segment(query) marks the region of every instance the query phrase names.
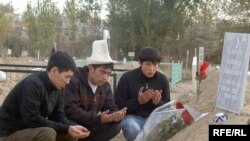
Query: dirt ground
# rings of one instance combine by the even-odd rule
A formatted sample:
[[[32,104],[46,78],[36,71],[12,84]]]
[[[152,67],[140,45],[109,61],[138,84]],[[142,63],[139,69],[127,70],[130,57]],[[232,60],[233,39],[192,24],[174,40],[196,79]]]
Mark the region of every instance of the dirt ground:
[[[196,102],[196,96],[193,91],[193,88],[191,80],[186,80],[181,82],[175,86],[171,86],[171,99],[182,102],[190,107],[194,108],[194,109],[203,113],[208,113],[208,115],[204,117],[192,124],[182,130],[176,134],[171,138],[167,141],[208,141],[208,125],[213,124],[247,124],[247,122],[250,117],[250,76],[248,76],[246,87],[245,99],[243,108],[239,114],[233,113],[216,107],[216,103],[218,88],[219,74],[219,70],[215,67],[210,66],[208,69],[208,76],[201,84],[202,92],[199,98],[199,102]],[[8,93],[15,84],[28,74],[14,73],[7,73],[7,80],[0,82],[0,105]],[[214,123],[213,120],[214,115],[219,112],[225,112],[228,116],[228,120],[220,123]],[[11,59],[11,63],[17,63],[17,59],[19,63],[27,63],[43,64],[44,62],[27,61],[33,58],[27,58],[23,59],[17,58],[15,59]],[[121,133],[111,141],[125,141]],[[6,63],[6,60],[0,59],[0,63]]]

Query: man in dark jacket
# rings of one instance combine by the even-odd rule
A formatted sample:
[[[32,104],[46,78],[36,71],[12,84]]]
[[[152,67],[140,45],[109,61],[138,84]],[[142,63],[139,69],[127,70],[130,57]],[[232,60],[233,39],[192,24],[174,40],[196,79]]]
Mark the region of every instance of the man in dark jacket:
[[[134,69],[124,73],[121,77],[118,83],[115,94],[115,100],[120,109],[127,107],[127,114],[122,122],[122,130],[125,137],[128,141],[132,141],[136,138],[137,134],[141,131],[145,122],[153,110],[158,107],[170,101],[170,95],[169,84],[168,80],[165,75],[157,71],[159,64],[161,60],[161,54],[156,48],[148,47],[142,49],[139,54],[139,61],[140,67]]]
[[[74,141],[78,138],[84,138],[89,135],[89,131],[85,127],[78,125],[74,125],[70,122],[66,118],[64,114],[63,103],[63,98],[64,88],[69,82],[76,68],[76,66],[73,60],[70,56],[65,53],[61,52],[57,52],[50,57],[47,67],[47,71],[32,74],[27,77],[18,83],[12,90],[8,95],[4,101],[0,109],[0,141],[56,141],[56,139],[62,139],[65,141]]]
[[[108,141],[118,134],[121,129],[120,122],[126,113],[126,108],[119,110],[115,103],[111,87],[108,81],[109,76],[113,70],[114,62],[109,55],[107,43],[105,40],[98,40],[93,42],[92,49],[92,56],[87,58],[87,64],[89,65],[78,69],[72,78],[69,85],[66,87],[65,104],[65,112],[67,117],[71,120],[86,127],[91,131],[90,136],[85,139],[80,139],[80,141],[90,140],[91,141]]]

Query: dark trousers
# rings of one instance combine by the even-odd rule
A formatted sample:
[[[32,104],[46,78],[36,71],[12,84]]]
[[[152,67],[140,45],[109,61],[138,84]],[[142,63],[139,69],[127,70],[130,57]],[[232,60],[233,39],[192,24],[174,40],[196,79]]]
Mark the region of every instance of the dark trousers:
[[[121,130],[121,126],[120,122],[118,123],[110,123],[94,125],[95,126],[91,128],[87,128],[91,130],[90,135],[90,136],[84,139],[80,139],[77,141],[109,141],[117,135]]]

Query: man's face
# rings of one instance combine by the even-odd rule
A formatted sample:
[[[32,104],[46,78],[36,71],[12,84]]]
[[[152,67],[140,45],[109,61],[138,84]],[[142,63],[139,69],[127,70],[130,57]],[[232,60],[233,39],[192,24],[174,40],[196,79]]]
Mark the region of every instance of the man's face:
[[[70,79],[73,75],[73,71],[69,70],[68,71],[64,71],[60,73],[58,68],[57,67],[53,67],[50,72],[51,74],[51,80],[57,89],[59,89],[59,90],[63,88],[68,84],[69,84],[70,80]]]
[[[157,62],[154,63],[150,61],[143,61],[145,62],[140,62],[140,67],[141,65],[142,72],[146,77],[151,78],[154,76],[159,66],[159,63]]]
[[[100,86],[101,86],[107,81],[109,77],[112,72],[112,69],[107,68],[99,67],[95,69],[94,68],[92,65],[89,65],[89,69],[88,80],[95,85]]]

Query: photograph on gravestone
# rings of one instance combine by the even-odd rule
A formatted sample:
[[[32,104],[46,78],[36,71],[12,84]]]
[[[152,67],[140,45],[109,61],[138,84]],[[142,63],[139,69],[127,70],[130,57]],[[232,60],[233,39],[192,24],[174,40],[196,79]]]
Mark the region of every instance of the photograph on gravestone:
[[[234,33],[226,32],[225,35],[222,56],[221,65],[220,76],[219,80],[218,93],[216,105],[218,107],[229,111],[234,112],[239,114],[244,103],[246,84],[248,67],[248,63],[250,54],[250,34],[240,33]]]

